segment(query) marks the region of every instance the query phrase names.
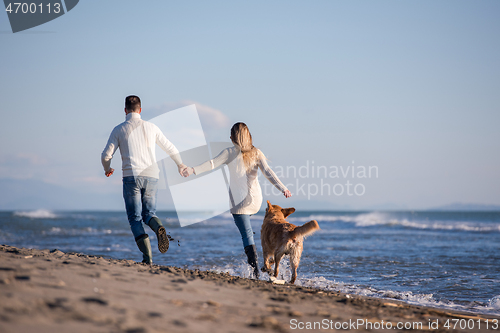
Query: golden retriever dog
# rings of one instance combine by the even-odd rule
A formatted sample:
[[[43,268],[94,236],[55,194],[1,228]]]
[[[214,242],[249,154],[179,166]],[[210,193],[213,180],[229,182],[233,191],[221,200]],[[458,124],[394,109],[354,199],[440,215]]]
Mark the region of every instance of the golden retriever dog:
[[[299,265],[301,256],[303,249],[303,241],[304,237],[309,235],[320,229],[316,219],[308,222],[301,226],[297,226],[286,221],[285,218],[294,212],[296,208],[282,208],[277,205],[273,205],[267,200],[267,207],[265,216],[261,230],[261,242],[263,250],[264,266],[261,271],[271,274],[271,265],[275,263],[274,273],[274,277],[278,278],[279,263],[284,255],[289,255],[292,272],[292,277],[290,283],[294,285],[297,275],[297,269]]]

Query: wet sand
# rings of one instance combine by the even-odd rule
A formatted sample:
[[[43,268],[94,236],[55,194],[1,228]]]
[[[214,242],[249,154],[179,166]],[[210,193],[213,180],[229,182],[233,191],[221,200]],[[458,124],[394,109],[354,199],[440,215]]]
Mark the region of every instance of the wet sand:
[[[496,316],[471,314],[411,305],[393,300],[377,299],[290,285],[280,285],[205,271],[190,270],[167,266],[148,266],[128,260],[116,260],[75,253],[66,253],[56,250],[21,249],[1,244],[0,249],[0,333],[37,332],[126,332],[130,333],[169,332],[328,332],[347,330],[385,332],[403,332],[405,327],[413,327],[412,331],[439,332],[500,332],[500,317]]]

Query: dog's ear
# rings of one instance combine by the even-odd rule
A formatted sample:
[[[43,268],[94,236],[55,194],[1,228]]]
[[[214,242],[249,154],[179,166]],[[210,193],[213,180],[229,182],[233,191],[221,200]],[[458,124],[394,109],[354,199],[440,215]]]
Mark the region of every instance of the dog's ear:
[[[282,209],[282,212],[285,218],[289,216],[290,215],[295,212],[295,208],[291,207],[293,208],[290,208]]]
[[[272,205],[268,199],[267,201],[267,205],[268,203],[267,209],[269,210],[272,206]]]

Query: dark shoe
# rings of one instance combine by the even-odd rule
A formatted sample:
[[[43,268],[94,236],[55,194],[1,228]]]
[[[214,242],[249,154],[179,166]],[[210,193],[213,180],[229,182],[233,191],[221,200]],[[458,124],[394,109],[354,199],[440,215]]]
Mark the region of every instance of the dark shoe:
[[[257,250],[255,245],[250,245],[244,248],[244,249],[248,259],[248,263],[253,269],[253,277],[257,279],[259,279],[260,273],[258,267],[258,261]]]
[[[152,252],[149,237],[146,233],[136,238],[136,243],[139,249],[143,254],[143,261],[141,262],[148,264],[152,264]]]
[[[158,248],[161,253],[166,253],[169,248],[169,240],[165,229],[162,225],[160,219],[156,217],[152,217],[149,221],[149,225],[156,235],[158,240]]]

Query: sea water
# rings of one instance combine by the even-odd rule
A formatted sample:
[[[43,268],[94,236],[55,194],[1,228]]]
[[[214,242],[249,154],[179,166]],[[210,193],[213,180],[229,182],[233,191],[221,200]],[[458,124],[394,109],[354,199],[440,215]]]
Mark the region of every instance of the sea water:
[[[287,219],[298,226],[312,219],[318,220],[321,230],[304,240],[304,249],[296,284],[324,289],[377,297],[398,299],[414,304],[500,315],[500,212],[315,212],[296,212]],[[142,257],[136,246],[124,212],[58,212],[39,210],[28,211],[0,212],[0,244],[39,249],[57,249],[67,252],[79,252],[107,257],[140,261]],[[159,212],[158,214],[173,239],[167,254],[160,254],[156,247],[156,237],[149,227],[145,227],[152,241],[155,264],[210,270],[246,277],[250,274],[239,233],[229,213],[181,229],[174,212]],[[256,243],[261,255],[260,229],[264,215],[260,213],[251,217]],[[287,259],[281,263],[281,278],[289,279],[291,274]]]

